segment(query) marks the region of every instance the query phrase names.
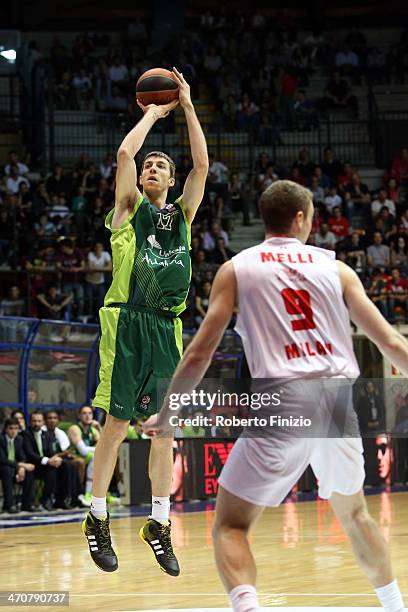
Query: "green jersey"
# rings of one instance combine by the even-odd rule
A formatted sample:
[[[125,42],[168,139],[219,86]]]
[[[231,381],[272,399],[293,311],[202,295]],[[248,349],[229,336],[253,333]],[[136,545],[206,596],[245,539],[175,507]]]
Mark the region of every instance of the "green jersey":
[[[161,210],[154,206],[141,195],[127,220],[117,230],[111,227],[114,209],[107,215],[105,225],[112,232],[111,241],[113,265],[113,278],[111,286],[105,297],[104,306],[116,303],[124,303],[132,305],[171,311],[178,315],[185,309],[191,278],[191,262],[189,253],[191,237],[190,226],[186,218],[181,197],[173,204],[166,204]]]

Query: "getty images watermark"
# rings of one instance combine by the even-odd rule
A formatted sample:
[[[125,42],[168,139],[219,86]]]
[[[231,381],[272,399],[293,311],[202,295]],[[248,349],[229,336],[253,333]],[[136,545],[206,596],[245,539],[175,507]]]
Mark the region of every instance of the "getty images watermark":
[[[260,416],[259,414],[243,416],[235,414],[216,414],[217,410],[227,409],[232,412],[234,410],[250,412],[282,407],[282,392],[264,392],[260,393],[236,392],[224,392],[219,389],[213,393],[202,389],[194,390],[190,393],[171,393],[168,398],[168,406],[170,410],[178,412],[183,409],[187,408],[193,413],[198,410],[213,411],[212,415],[197,414],[193,416],[183,417],[177,414],[169,415],[168,421],[171,427],[257,427],[297,428],[311,427],[312,419],[299,415],[284,414],[285,416],[274,413]]]

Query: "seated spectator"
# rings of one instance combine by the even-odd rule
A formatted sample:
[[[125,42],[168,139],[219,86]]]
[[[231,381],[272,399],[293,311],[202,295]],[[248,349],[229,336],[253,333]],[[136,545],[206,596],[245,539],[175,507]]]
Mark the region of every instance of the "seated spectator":
[[[59,79],[54,86],[54,97],[56,108],[60,110],[71,110],[76,108],[76,103],[74,90],[72,86],[72,76],[69,70],[65,70],[61,75]]]
[[[241,98],[237,105],[237,117],[238,125],[239,129],[244,129],[256,126],[259,119],[259,108],[253,101],[247,93],[244,93]]]
[[[400,155],[395,158],[392,162],[390,175],[396,179],[397,185],[406,184],[408,180],[408,148],[403,148]]]
[[[19,174],[19,168],[17,164],[10,165],[10,171],[7,177],[6,182],[6,188],[9,193],[14,195],[18,194],[20,189],[20,185],[24,183],[30,188],[30,183],[26,177]]]
[[[222,229],[219,222],[213,222],[209,231],[208,230],[204,233],[203,240],[203,248],[207,251],[211,251],[215,249],[216,243],[216,239],[220,237],[224,238],[225,245],[228,246],[228,235],[226,231]]]
[[[324,203],[326,210],[331,215],[333,210],[335,207],[341,207],[342,203],[342,197],[338,193],[337,187],[334,185],[329,189],[329,193],[324,199]]]
[[[35,223],[34,226],[35,231],[38,238],[50,238],[56,235],[56,225],[48,218],[47,214],[43,213],[39,218],[38,222]]]
[[[383,316],[387,319],[389,318],[387,298],[386,285],[386,281],[383,274],[380,269],[374,269],[371,277],[371,281],[366,291],[368,296],[373,302],[379,310]]]
[[[366,267],[367,263],[362,236],[358,232],[354,232],[344,240],[343,247],[346,254],[346,263],[356,271],[360,278],[364,279],[366,274]]]
[[[66,295],[58,292],[57,286],[52,284],[47,289],[45,293],[41,293],[37,295],[38,307],[38,314],[39,318],[51,320],[64,320],[66,307],[69,304],[73,301],[73,295],[71,294]]]
[[[214,46],[211,46],[208,51],[204,59],[203,65],[206,70],[210,73],[214,74],[218,74],[222,64],[222,60],[221,57]]]
[[[91,79],[83,68],[78,71],[80,72],[74,74],[72,81],[72,85],[76,99],[76,104],[79,109],[81,106],[81,102],[83,101],[87,104],[93,97],[93,88]]]
[[[337,183],[337,176],[342,172],[342,166],[340,161],[334,158],[332,150],[329,146],[324,149],[324,156],[321,165],[322,172],[329,178],[332,184]]]
[[[320,100],[320,106],[323,111],[327,111],[333,109],[350,109],[357,117],[358,113],[358,103],[357,98],[353,95],[350,87],[347,81],[343,78],[341,76],[339,71],[335,71],[332,77],[328,82],[325,91],[325,97]]]
[[[66,475],[65,489],[60,488],[59,492],[59,496],[55,501],[54,508],[70,509],[76,507],[80,490],[79,472],[72,453],[69,452],[70,441],[67,435],[62,429],[58,427],[60,420],[59,413],[55,410],[47,410],[45,417],[45,424],[42,430],[48,432],[50,437],[52,450],[55,455],[61,457],[63,462]]]
[[[363,388],[360,393],[357,402],[357,413],[359,422],[360,430],[366,434],[373,431],[383,431],[385,427],[385,407],[382,395],[373,381],[366,381]]]
[[[400,202],[400,195],[401,191],[399,186],[397,184],[396,178],[390,177],[387,183],[387,193],[386,198],[394,202],[395,204],[399,204]]]
[[[315,206],[319,204],[324,202],[325,197],[325,193],[324,188],[319,185],[319,179],[317,176],[313,176],[311,179],[310,191],[311,189],[313,196],[313,202]]]
[[[105,282],[105,277],[104,272],[112,272],[112,260],[110,255],[103,247],[102,243],[96,243],[92,251],[88,253],[87,273],[85,277],[86,283],[86,288],[85,288],[87,304],[87,312],[92,318],[97,319],[97,314],[100,308],[103,304],[106,289]]]
[[[128,77],[128,68],[118,55],[114,59],[113,64],[109,67],[108,72],[109,78],[112,83],[120,89],[125,89],[127,85]]]
[[[374,219],[381,211],[385,206],[395,219],[396,213],[396,208],[395,203],[391,200],[387,198],[387,190],[383,187],[379,192],[377,199],[372,202],[371,207],[371,212]]]
[[[61,249],[57,261],[57,268],[61,273],[62,287],[63,291],[66,295],[73,294],[77,311],[76,316],[78,317],[82,316],[84,307],[84,288],[81,274],[85,269],[85,259],[81,250],[73,244],[71,240],[66,239],[61,244]],[[72,302],[67,302],[69,320],[72,320]]]
[[[408,233],[408,208],[406,208],[403,212],[400,219],[400,226],[402,231]],[[1,245],[1,240],[0,243]]]
[[[386,288],[388,299],[389,319],[391,323],[395,322],[396,309],[398,308],[403,310],[403,315],[406,321],[408,317],[407,305],[408,299],[408,280],[402,277],[399,269],[394,267],[391,271],[391,279],[387,282]]]
[[[388,246],[383,244],[383,237],[381,231],[377,231],[374,233],[373,240],[374,240],[373,244],[368,247],[367,252],[367,262],[369,267],[374,268],[386,269],[389,268],[390,262],[390,250]]]
[[[96,165],[92,163],[87,170],[83,176],[82,185],[84,192],[85,197],[90,198],[96,196],[98,190],[99,182],[101,178],[100,174],[97,171]]]
[[[58,196],[66,194],[70,192],[70,183],[69,179],[65,174],[61,165],[57,163],[54,166],[52,174],[47,178],[45,184],[46,192],[51,196],[55,195]]]
[[[316,165],[315,167],[313,176],[317,178],[319,187],[323,188],[325,192],[329,190],[331,182],[329,177],[325,174],[324,174],[321,166],[320,165]]]
[[[315,166],[314,162],[311,161],[309,152],[307,148],[303,147],[299,151],[297,159],[292,166],[298,168],[301,175],[307,182],[314,173]]]
[[[216,246],[212,254],[212,261],[216,264],[221,265],[232,258],[236,254],[232,250],[226,247],[225,243],[224,238],[220,237],[216,239]]]
[[[293,109],[295,125],[298,130],[310,130],[311,127],[318,127],[318,119],[315,107],[311,100],[307,96],[305,90],[299,89],[296,93],[296,97]]]
[[[211,290],[211,283],[207,281],[204,281],[201,286],[196,296],[195,303],[195,322],[198,328],[205,317],[209,304],[209,298]]]
[[[349,161],[346,161],[343,166],[341,173],[337,176],[337,184],[341,192],[344,192],[348,187],[352,185],[355,173],[351,164]]]
[[[268,187],[275,181],[280,180],[275,170],[273,164],[268,165],[264,173],[259,173],[257,177],[257,185],[259,196]]]
[[[298,167],[294,166],[291,170],[290,174],[288,178],[290,180],[303,186],[304,186],[306,182],[304,177],[302,176]]]
[[[343,49],[339,50],[336,54],[335,58],[335,62],[336,68],[338,68],[341,74],[341,75],[345,76],[349,75],[353,77],[357,76],[360,62],[357,54],[346,44]]]
[[[207,179],[206,184],[206,192],[213,192],[224,197],[227,195],[228,189],[228,167],[221,162],[215,160],[214,155],[210,153],[209,156],[209,167]]]
[[[351,200],[355,203],[362,203],[365,197],[369,192],[367,185],[361,182],[361,176],[356,172],[352,172],[350,182],[349,175],[347,175],[345,187],[344,188],[346,192],[350,194]],[[351,164],[349,167],[351,168]]]
[[[0,316],[6,316],[21,317],[25,315],[25,300],[21,296],[21,292],[20,288],[16,285],[12,285],[8,291],[7,297],[0,300]]]
[[[0,436],[0,478],[3,490],[3,511],[11,514],[15,514],[19,511],[16,502],[13,491],[15,483],[22,485],[22,505],[21,509],[24,511],[34,511],[33,503],[34,491],[34,472],[35,466],[27,460],[23,445],[23,439],[18,435],[20,431],[19,422],[16,418],[10,417],[5,420],[3,432]]]
[[[112,95],[108,97],[106,104],[106,110],[116,112],[126,112],[128,109],[128,103],[126,97],[116,85],[112,89]]]
[[[249,193],[245,190],[244,185],[240,179],[238,173],[232,173],[230,179],[228,190],[229,200],[231,204],[232,210],[235,212],[242,212],[243,216],[243,225],[246,226],[251,225],[249,215]]]
[[[107,154],[104,160],[99,167],[99,172],[100,176],[110,182],[114,179],[116,172],[117,165],[112,154]]]
[[[393,242],[391,243],[390,252],[390,264],[393,268],[397,268],[399,269],[403,268],[407,269],[408,259],[408,249],[407,238],[404,236],[398,236],[396,244]]]
[[[26,429],[26,425],[24,413],[20,409],[16,409],[11,413],[11,417],[17,419],[19,426],[19,432],[23,431]]]
[[[20,176],[25,176],[29,172],[29,168],[26,164],[19,161],[18,155],[15,150],[10,150],[8,156],[9,154],[9,163],[5,165],[4,170],[6,175],[11,175],[11,170],[13,166],[17,168],[17,174]]]
[[[335,249],[336,237],[333,233],[329,231],[329,227],[327,223],[321,223],[319,231],[315,233],[314,237],[315,239],[316,246],[322,248],[333,250]]]
[[[204,249],[200,248],[193,257],[193,279],[196,284],[200,284],[203,280],[207,272],[213,272],[215,268],[213,263],[208,262],[208,255]]]
[[[348,236],[349,232],[349,223],[346,217],[342,216],[340,206],[335,206],[332,211],[332,216],[329,217],[328,222],[329,231],[333,233],[336,237],[337,242],[343,239]]]
[[[56,499],[61,499],[66,489],[67,477],[67,469],[61,457],[53,451],[52,443],[52,439],[49,433],[43,430],[44,422],[43,412],[33,411],[30,416],[30,426],[22,433],[24,444],[23,448],[28,461],[35,465],[34,477],[44,480],[44,487],[41,499],[42,507],[47,510],[52,510]]]
[[[71,426],[68,431],[68,435],[74,452],[85,459],[86,465],[85,495],[79,495],[79,499],[84,506],[90,507],[92,496],[92,485],[94,456],[95,448],[100,436],[100,424],[94,420],[94,415],[92,407],[85,405],[78,410],[78,420],[77,424]]]
[[[396,231],[395,218],[392,214],[391,216],[389,209],[387,207],[383,207],[375,219],[375,224],[376,228],[381,229],[386,239],[388,240],[393,232]]]

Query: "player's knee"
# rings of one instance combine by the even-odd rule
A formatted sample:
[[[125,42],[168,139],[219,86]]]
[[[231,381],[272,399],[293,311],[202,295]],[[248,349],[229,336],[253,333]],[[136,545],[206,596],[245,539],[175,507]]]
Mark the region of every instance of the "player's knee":
[[[104,435],[109,437],[113,444],[119,444],[126,438],[128,431],[129,421],[125,420],[118,419],[108,414],[106,421],[104,429],[103,434]]]
[[[372,520],[364,503],[360,505],[355,505],[343,511],[339,516],[342,523],[346,528],[357,528],[355,527],[363,528],[365,524],[372,521]]]

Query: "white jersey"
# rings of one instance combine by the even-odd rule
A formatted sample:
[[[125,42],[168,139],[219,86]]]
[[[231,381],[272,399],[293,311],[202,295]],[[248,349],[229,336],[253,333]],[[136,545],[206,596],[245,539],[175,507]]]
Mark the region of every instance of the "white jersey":
[[[242,340],[251,376],[255,378],[286,378],[341,377],[354,378],[359,375],[359,368],[353,350],[348,311],[344,303],[342,289],[334,252],[302,244],[297,238],[275,237],[244,251],[232,258],[238,289],[239,311],[235,328]]]

